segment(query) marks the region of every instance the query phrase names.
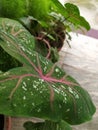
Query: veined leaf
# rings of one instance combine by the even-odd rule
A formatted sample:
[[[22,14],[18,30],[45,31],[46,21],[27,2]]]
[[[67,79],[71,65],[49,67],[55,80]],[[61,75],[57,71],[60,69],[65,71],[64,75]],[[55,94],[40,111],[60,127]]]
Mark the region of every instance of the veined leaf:
[[[72,130],[72,129],[69,124],[64,121],[61,121],[57,123],[58,122],[47,121],[39,123],[34,123],[30,121],[28,121],[24,123],[24,126],[26,130]]]
[[[22,17],[32,16],[39,20],[41,24],[45,27],[49,27],[50,21],[51,23],[51,17],[50,19],[49,13],[54,12],[62,15],[62,17],[66,18],[64,19],[70,22],[75,26],[79,28],[80,27],[82,26],[83,27],[87,29],[88,30],[90,29],[90,25],[89,24],[85,19],[85,18],[81,16],[79,10],[77,6],[72,4],[68,3],[65,4],[65,8],[58,0],[27,0],[23,1],[25,0],[19,0],[15,1],[11,0],[7,1],[9,0],[1,0],[0,3],[1,7],[0,5],[0,17],[4,17],[16,19],[17,17],[18,19]]]
[[[66,122],[62,120],[61,120],[58,125],[58,129],[56,130],[72,130],[71,126]]]
[[[18,67],[11,69],[8,71],[4,73],[0,73],[0,113],[11,116],[31,117],[33,116],[45,119],[47,120],[56,121],[64,120],[70,124],[77,124],[90,120],[95,111],[95,107],[87,91],[80,87],[80,86],[73,78],[69,76],[62,70],[44,57],[39,54],[31,49],[32,48],[32,44],[27,44],[21,40],[17,37],[15,37],[7,31],[4,29],[0,30],[0,46],[9,54],[13,57],[15,58],[23,64],[23,67]],[[34,38],[33,40],[32,38],[30,43],[34,42]],[[2,28],[1,25],[0,28]]]
[[[4,72],[10,69],[18,66],[22,66],[22,64],[17,60],[10,55],[6,52],[0,47],[0,70]]]
[[[89,24],[85,19],[85,18],[80,15],[80,13],[79,9],[76,5],[68,3],[66,3],[65,6],[65,10],[68,14],[68,17],[66,17],[68,21],[72,23],[77,27],[79,28],[80,26],[86,28],[88,31],[90,29],[90,25]]]
[[[61,16],[65,18],[65,20],[66,20],[72,24],[75,26],[73,27],[81,28],[79,27],[83,27],[87,29],[88,31],[90,29],[90,25],[89,24],[84,17],[83,18],[80,14],[79,8],[75,5],[70,3],[66,3],[63,7],[62,5],[58,0],[54,0],[52,1],[54,4],[54,10],[60,14],[63,15]]]
[[[30,32],[25,29],[26,28],[22,26],[18,21],[6,18],[0,18],[0,30],[1,30],[11,36],[12,36],[20,42],[17,44],[22,44],[26,47],[24,48],[27,48],[27,46],[30,46],[31,50],[35,49],[34,48],[34,42],[35,44],[34,38],[30,33]],[[6,37],[5,39],[7,40]]]
[[[21,24],[17,21],[5,18],[0,18],[0,30],[1,30],[11,36],[15,37],[15,39],[18,39],[18,44],[22,45],[22,44],[26,47],[31,46],[28,48],[32,51],[34,49],[35,43],[34,38]],[[13,67],[21,66],[23,64],[21,64],[15,59],[8,54],[0,47],[0,70],[5,71]],[[7,39],[8,37],[3,38],[7,41],[9,40]],[[13,51],[13,48],[12,49]]]

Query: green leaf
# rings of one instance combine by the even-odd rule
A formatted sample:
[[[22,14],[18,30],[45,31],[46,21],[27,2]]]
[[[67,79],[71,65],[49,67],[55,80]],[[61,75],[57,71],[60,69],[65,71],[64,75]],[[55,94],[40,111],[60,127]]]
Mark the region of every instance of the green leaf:
[[[34,37],[30,34],[31,33],[27,31],[26,28],[21,25],[18,21],[6,18],[0,18],[0,30],[1,30],[11,36],[12,36],[20,42],[17,44],[24,44],[25,48],[28,46],[30,46],[31,50],[33,50],[35,45],[34,46],[35,42]],[[5,39],[7,40],[6,37]]]
[[[62,120],[58,123],[58,129],[56,130],[72,130],[71,126],[66,122]]]
[[[80,13],[79,9],[76,5],[68,3],[66,3],[65,6],[65,10],[68,14],[68,16],[66,17],[68,21],[75,25],[75,26],[79,28],[82,27],[86,28],[88,31],[90,29],[90,25],[89,24],[84,17],[81,16]]]
[[[11,32],[5,31],[2,27],[2,23],[0,26],[0,39],[0,46],[10,55],[16,59],[23,64],[23,66],[14,68],[4,73],[0,73],[0,113],[4,114],[5,115],[23,117],[37,117],[57,122],[61,120],[63,120],[69,123],[70,124],[77,124],[90,120],[95,111],[95,107],[87,91],[80,87],[80,86],[72,77],[68,75],[62,70],[51,62],[33,50],[32,47],[34,43],[34,39],[30,37],[30,41],[27,45],[25,41],[21,40],[18,36],[16,37],[9,33]],[[25,37],[24,32],[21,36]],[[7,23],[6,22],[5,27],[9,24]]]
[[[49,13],[54,12],[58,14],[61,14],[63,18],[64,17],[66,21],[71,22],[74,26],[79,28],[82,27],[86,28],[88,30],[90,29],[90,25],[89,24],[85,19],[85,18],[81,16],[78,8],[76,5],[70,3],[66,3],[64,7],[58,0],[27,0],[23,1],[25,0],[18,0],[14,2],[13,0],[1,0],[0,3],[1,7],[0,5],[0,17],[4,17],[18,19],[22,17],[32,16],[40,21],[41,25],[45,27],[49,27],[49,25],[51,21],[51,19]]]
[[[0,70],[4,72],[10,69],[15,67],[22,66],[22,64],[17,60],[10,55],[6,52],[0,47]]]
[[[90,29],[90,25],[89,24],[84,17],[83,18],[80,14],[79,8],[75,5],[70,3],[67,3],[63,6],[59,1],[55,0],[53,0],[54,6],[54,11],[55,11],[60,14],[63,16],[61,17],[64,17],[66,21],[64,22],[69,22],[75,26],[73,27],[77,27],[74,29],[83,27],[88,30]]]
[[[15,39],[18,39],[18,44],[24,44],[25,47],[28,47],[29,44],[31,50],[33,50],[35,45],[34,42],[35,44],[34,38],[21,24],[17,21],[5,18],[0,18],[0,30],[1,30],[11,36],[15,37]],[[0,70],[5,71],[6,71],[11,68],[19,66],[23,65],[20,63],[21,61],[20,62],[15,59],[7,53],[0,47]],[[5,38],[6,42],[8,40],[7,37]]]
[[[28,121],[24,123],[24,126],[26,130],[58,130],[57,127],[57,123],[56,122],[48,121],[37,123],[35,123]]]
[[[47,121],[38,123],[34,123],[30,121],[28,121],[24,123],[24,126],[26,130],[72,130],[72,129],[69,124],[64,121],[57,122]]]

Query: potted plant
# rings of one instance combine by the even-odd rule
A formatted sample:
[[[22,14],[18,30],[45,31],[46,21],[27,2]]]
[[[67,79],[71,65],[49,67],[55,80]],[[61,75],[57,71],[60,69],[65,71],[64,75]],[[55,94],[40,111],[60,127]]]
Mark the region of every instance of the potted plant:
[[[1,45],[0,52],[0,107],[0,114],[7,116],[7,120],[4,124],[9,126],[4,129],[10,130],[10,129],[14,130],[10,124],[16,116],[19,121],[19,118],[24,117],[28,120],[23,123],[24,129],[29,130],[71,130],[70,125],[78,124],[82,123],[91,119],[95,111],[95,107],[87,91],[82,88],[72,77],[68,75],[54,63],[58,60],[58,52],[63,45],[63,42],[67,33],[70,39],[70,36],[68,32],[73,30],[73,26],[76,29],[83,27],[89,30],[90,27],[87,21],[81,16],[77,6],[69,3],[65,4],[65,6],[61,5],[59,1],[55,0],[42,0],[41,2],[38,0],[32,0],[28,2],[21,1],[13,2],[9,5],[8,1],[4,0],[5,3],[0,3],[2,5],[0,9],[0,47]],[[15,6],[18,5],[15,10]],[[23,128],[19,128],[22,130]]]
[[[60,50],[63,45],[65,38],[68,43],[68,39],[71,39],[71,37],[69,34],[70,31],[74,31],[78,29],[82,29],[81,30],[84,28],[87,30],[91,29],[89,24],[80,14],[79,10],[77,6],[69,3],[67,3],[63,6],[58,0],[35,0],[27,1],[25,2],[22,0],[21,1],[17,0],[17,2],[4,0],[0,2],[0,5],[2,5],[0,9],[0,16],[18,20],[19,21],[26,27],[31,34],[35,37],[38,42],[38,43],[36,41],[36,51],[37,51],[42,54],[40,55],[46,56],[52,60],[54,62],[56,62],[58,60],[59,54],[58,56],[58,51]],[[47,51],[49,52],[47,55]],[[39,44],[40,41],[41,44]],[[42,44],[43,42],[43,46]]]

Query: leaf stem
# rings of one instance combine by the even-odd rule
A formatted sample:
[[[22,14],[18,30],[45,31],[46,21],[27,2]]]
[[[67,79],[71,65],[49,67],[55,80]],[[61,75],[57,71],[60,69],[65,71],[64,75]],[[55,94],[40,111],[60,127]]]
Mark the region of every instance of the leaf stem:
[[[36,37],[36,39],[44,42],[48,47],[48,51],[49,51],[46,57],[48,59],[50,57],[51,51],[51,47],[48,41],[45,39],[41,37]]]

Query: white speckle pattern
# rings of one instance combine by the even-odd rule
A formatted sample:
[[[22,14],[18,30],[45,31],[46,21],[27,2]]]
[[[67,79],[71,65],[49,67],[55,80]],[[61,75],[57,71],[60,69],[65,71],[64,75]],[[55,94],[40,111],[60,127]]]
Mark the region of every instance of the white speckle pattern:
[[[43,79],[39,79],[39,81],[41,84],[45,81]]]
[[[14,103],[13,106],[16,107],[18,106]]]
[[[69,112],[70,110],[71,109],[67,109],[66,112]]]
[[[79,95],[77,93],[75,96],[76,99],[79,99]]]
[[[41,112],[41,111],[40,107],[37,111],[37,112]]]
[[[26,100],[26,96],[23,96],[23,100]]]
[[[31,90],[30,94],[32,97],[34,95],[32,91]]]
[[[59,107],[61,110],[62,107],[59,103]]]
[[[35,103],[33,101],[32,106],[35,106]]]
[[[79,95],[74,91],[76,90],[71,89],[73,88],[68,87],[69,92],[74,95],[76,99],[79,99]]]
[[[43,70],[44,70],[45,73],[47,71],[47,67],[45,66]]]
[[[27,88],[24,86],[22,86],[22,89],[25,91],[27,91]]]
[[[57,68],[56,67],[55,72],[59,72],[59,69]]]

